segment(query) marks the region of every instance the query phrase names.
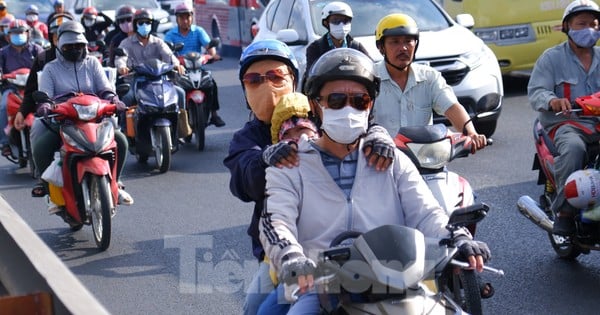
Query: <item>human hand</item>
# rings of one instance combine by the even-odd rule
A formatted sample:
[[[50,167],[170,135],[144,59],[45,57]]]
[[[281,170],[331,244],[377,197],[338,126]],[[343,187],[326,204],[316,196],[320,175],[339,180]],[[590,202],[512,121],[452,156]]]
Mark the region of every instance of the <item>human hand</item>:
[[[180,64],[180,66],[179,64],[176,68],[177,72],[181,75],[184,75],[185,74],[185,70],[186,70],[184,66]]]
[[[128,108],[126,104],[120,100],[118,96],[116,95],[115,95],[111,97],[110,102],[116,106],[117,111],[122,112],[122,111],[126,111]]]
[[[129,73],[129,69],[126,67],[121,67],[118,69],[118,73],[123,76],[128,74]]]
[[[300,294],[304,293],[311,289],[314,285],[314,275],[316,268],[316,264],[310,259],[297,253],[295,256],[284,261],[281,268],[280,279],[286,286],[294,285],[298,285],[299,291]]]
[[[553,98],[549,103],[550,110],[554,112],[563,112],[561,113],[568,114],[571,110],[572,108],[571,103],[567,98]]]
[[[474,133],[469,135],[472,141],[471,152],[473,154],[478,150],[483,149],[487,144],[487,139],[485,135],[476,133]]]
[[[299,165],[299,158],[297,154],[297,144],[294,142],[281,141],[281,142],[268,146],[263,150],[262,157],[264,163],[270,166],[275,166],[279,168],[287,167],[291,168],[295,167]]]
[[[25,127],[24,118],[23,114],[21,112],[17,112],[14,119],[13,124],[16,130],[21,130]]]
[[[53,106],[51,103],[44,103],[40,104],[36,111],[36,116],[39,117],[48,118],[48,115],[52,112]]]
[[[470,268],[477,270],[478,272],[482,272],[483,270],[484,263],[491,258],[491,253],[486,243],[479,241],[472,240],[462,234],[455,239],[455,245],[458,249],[459,254],[458,258],[469,263]]]
[[[367,131],[367,133],[364,139],[363,151],[368,160],[368,165],[373,167],[378,171],[384,171],[390,166],[394,158],[396,145],[393,140],[384,127],[377,125],[372,125]]]

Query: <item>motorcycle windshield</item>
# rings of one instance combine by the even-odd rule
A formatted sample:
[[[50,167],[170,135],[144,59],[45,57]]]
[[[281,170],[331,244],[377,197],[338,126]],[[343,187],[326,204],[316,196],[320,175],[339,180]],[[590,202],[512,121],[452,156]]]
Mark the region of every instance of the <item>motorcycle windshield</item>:
[[[174,66],[171,64],[165,63],[159,59],[153,58],[147,60],[143,63],[139,65],[135,66],[134,71],[135,69],[136,74],[145,76],[154,77],[158,77],[172,70]]]
[[[136,97],[138,106],[142,107],[142,110],[154,108],[154,110],[149,110],[150,112],[165,108],[166,107],[172,105],[177,104],[178,98],[175,88],[172,82],[163,80],[159,80],[155,81],[144,81],[138,82],[136,89]]]

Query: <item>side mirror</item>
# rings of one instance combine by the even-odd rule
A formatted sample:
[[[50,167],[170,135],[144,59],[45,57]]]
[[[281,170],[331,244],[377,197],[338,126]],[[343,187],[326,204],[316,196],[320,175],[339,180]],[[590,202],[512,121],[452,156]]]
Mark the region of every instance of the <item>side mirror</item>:
[[[175,43],[177,44],[173,44],[172,50],[176,52],[178,52],[182,50],[183,50],[184,46],[184,43]]]
[[[115,56],[122,57],[124,57],[128,55],[126,51],[122,48],[117,48],[115,51]]]
[[[455,227],[462,227],[473,224],[477,223],[482,220],[486,217],[489,210],[489,206],[484,203],[479,203],[454,210],[450,216],[449,220],[448,225]]]
[[[116,88],[116,92],[119,97],[123,97],[130,89],[130,84],[128,83],[121,83],[123,84],[119,84]]]
[[[217,38],[213,38],[208,44],[207,48],[209,49],[214,47],[217,48],[221,45],[221,42],[219,37],[215,37]]]
[[[40,91],[35,91],[32,93],[32,97],[36,104],[46,103],[51,102],[51,100],[49,96],[44,92]]]

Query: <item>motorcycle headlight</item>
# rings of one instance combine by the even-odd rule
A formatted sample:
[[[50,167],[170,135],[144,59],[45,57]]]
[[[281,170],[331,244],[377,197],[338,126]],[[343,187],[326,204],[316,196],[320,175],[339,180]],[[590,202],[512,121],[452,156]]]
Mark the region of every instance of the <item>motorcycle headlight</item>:
[[[96,135],[97,136],[96,141],[94,145],[94,149],[96,152],[100,152],[104,151],[107,146],[111,144],[112,140],[114,137],[114,126],[113,122],[107,119],[100,124],[97,130]]]
[[[99,102],[95,102],[88,105],[74,104],[73,103],[73,107],[76,111],[78,115],[78,118],[83,121],[89,121],[95,119],[97,116],[99,106]]]
[[[450,139],[445,139],[439,142],[424,144],[412,143],[408,143],[407,145],[411,151],[415,154],[421,166],[425,168],[435,169],[443,167],[447,165],[450,159],[452,148],[451,144]]]
[[[81,129],[70,126],[61,126],[62,132],[63,140],[69,145],[78,149],[79,150],[84,152],[88,150],[86,146],[89,142],[85,134]]]

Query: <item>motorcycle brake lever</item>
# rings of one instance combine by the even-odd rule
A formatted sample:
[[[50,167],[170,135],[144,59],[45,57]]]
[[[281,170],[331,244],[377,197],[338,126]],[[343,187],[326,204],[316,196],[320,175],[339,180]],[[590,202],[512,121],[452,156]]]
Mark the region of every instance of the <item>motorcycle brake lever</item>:
[[[484,265],[483,269],[486,271],[490,272],[501,277],[505,276],[504,275],[504,271],[502,269],[498,269]],[[463,268],[468,268],[469,266],[469,264],[465,262],[460,261],[455,259],[452,259],[450,263],[454,265]]]

